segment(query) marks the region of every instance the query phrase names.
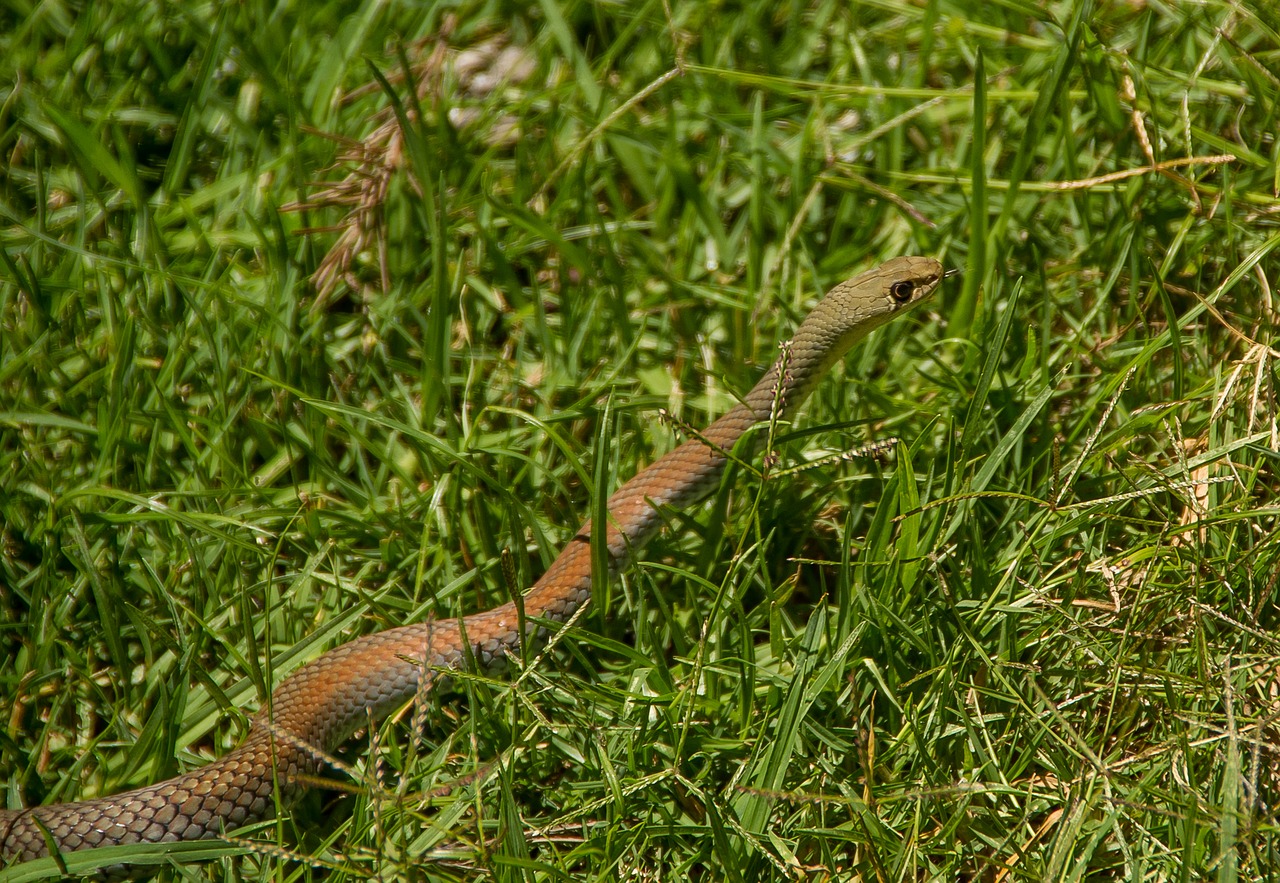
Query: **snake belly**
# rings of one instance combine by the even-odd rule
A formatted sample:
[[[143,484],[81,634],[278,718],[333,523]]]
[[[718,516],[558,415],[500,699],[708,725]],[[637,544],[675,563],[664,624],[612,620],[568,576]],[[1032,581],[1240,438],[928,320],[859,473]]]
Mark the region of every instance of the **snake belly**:
[[[0,856],[12,862],[99,846],[209,838],[264,817],[325,766],[323,758],[357,730],[431,687],[438,673],[473,663],[487,669],[521,653],[521,623],[531,639],[549,623],[563,623],[590,599],[592,587],[591,522],[579,530],[523,599],[524,617],[512,602],[456,620],[430,620],[358,638],[324,653],[284,680],[252,721],[249,734],[239,747],[209,764],[152,786],[89,800],[0,812]],[[730,452],[749,429],[769,419],[789,419],[827,371],[864,335],[932,295],[944,275],[940,263],[930,258],[900,256],[834,287],[805,318],[783,354],[738,404],[708,428],[647,467],[616,491],[607,502],[606,546],[611,579],[662,525],[661,510],[689,507],[718,487]]]

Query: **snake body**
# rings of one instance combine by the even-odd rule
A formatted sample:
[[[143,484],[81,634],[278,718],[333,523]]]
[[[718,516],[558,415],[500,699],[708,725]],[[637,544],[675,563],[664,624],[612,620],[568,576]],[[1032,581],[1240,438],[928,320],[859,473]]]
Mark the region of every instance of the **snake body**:
[[[189,840],[211,837],[270,814],[276,803],[275,787],[286,797],[323,766],[322,757],[362,727],[430,687],[441,672],[471,664],[490,668],[521,652],[521,621],[529,637],[549,623],[562,623],[590,599],[592,585],[591,522],[581,528],[523,599],[523,619],[513,602],[457,620],[431,620],[362,637],[328,651],[283,681],[255,717],[244,743],[216,761],[156,785],[95,799],[0,812],[0,856],[22,862],[48,854],[51,846],[62,852],[126,843]],[[733,447],[751,427],[776,416],[784,420],[797,409],[821,378],[860,337],[933,294],[943,275],[940,263],[928,258],[902,256],[834,287],[803,321],[785,352],[741,402],[701,433],[647,467],[609,497],[606,544],[611,578],[661,526],[661,509],[691,506],[717,488]]]

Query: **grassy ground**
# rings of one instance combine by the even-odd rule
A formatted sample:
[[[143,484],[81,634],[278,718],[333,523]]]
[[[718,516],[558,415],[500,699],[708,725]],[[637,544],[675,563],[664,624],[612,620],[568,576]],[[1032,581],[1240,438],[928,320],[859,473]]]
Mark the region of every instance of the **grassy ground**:
[[[470,682],[350,745],[351,794],[321,791],[237,844],[200,847],[215,860],[163,870],[164,879],[1223,880],[1280,878],[1280,614],[1275,361],[1280,105],[1280,32],[1267,3],[810,3],[266,4],[7,3],[0,19],[0,754],[7,806],[71,799],[153,782],[231,747],[273,683],[324,648],[395,623],[475,611],[508,598],[504,551],[520,587],[533,581],[601,495],[677,442],[659,408],[699,426],[745,391],[822,288],[894,254],[929,253],[964,271],[927,310],[876,333],[820,389],[782,454],[791,463],[896,435],[896,454],[767,480],[738,474],[726,499],[681,517],[525,678]],[[8,871],[13,880],[57,873],[48,863]]]

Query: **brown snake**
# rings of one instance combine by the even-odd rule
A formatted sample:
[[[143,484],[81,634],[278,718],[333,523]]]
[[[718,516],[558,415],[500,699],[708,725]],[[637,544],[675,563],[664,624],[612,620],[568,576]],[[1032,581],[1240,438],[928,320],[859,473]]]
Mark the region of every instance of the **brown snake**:
[[[432,684],[438,672],[470,664],[493,667],[520,653],[519,615],[514,601],[456,620],[431,620],[362,637],[330,650],[285,679],[254,718],[249,734],[240,746],[212,763],[152,786],[91,800],[0,812],[0,855],[11,861],[25,861],[49,854],[51,846],[62,852],[126,843],[189,840],[211,837],[267,815],[275,805],[273,787],[296,791],[299,778],[315,775],[322,764],[317,758],[330,752],[356,730],[412,698]],[[940,263],[927,257],[900,257],[834,287],[804,320],[784,353],[742,401],[704,431],[644,469],[608,499],[607,545],[610,577],[662,526],[661,509],[691,506],[718,487],[731,450],[751,427],[773,418],[785,419],[795,411],[822,377],[859,338],[933,294],[944,275]],[[537,622],[562,623],[590,599],[592,585],[591,522],[582,527],[523,599],[526,632],[531,636],[543,628]]]

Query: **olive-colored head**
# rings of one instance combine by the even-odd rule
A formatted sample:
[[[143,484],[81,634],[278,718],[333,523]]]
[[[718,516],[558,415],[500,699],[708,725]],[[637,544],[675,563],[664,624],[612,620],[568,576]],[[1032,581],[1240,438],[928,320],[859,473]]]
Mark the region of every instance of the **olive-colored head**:
[[[934,259],[925,257],[897,257],[834,287],[815,311],[820,320],[835,322],[854,334],[850,344],[896,315],[915,306],[933,294],[944,275],[942,265]]]
[[[936,259],[925,257],[899,257],[888,261],[866,275],[880,279],[893,306],[893,312],[908,309],[932,295],[945,275],[942,265]]]
[[[897,257],[835,286],[814,309],[797,330],[793,343],[793,350],[822,354],[815,361],[814,368],[819,375],[841,358],[851,346],[871,331],[929,298],[937,288],[944,275],[942,265],[935,259],[924,257]]]

